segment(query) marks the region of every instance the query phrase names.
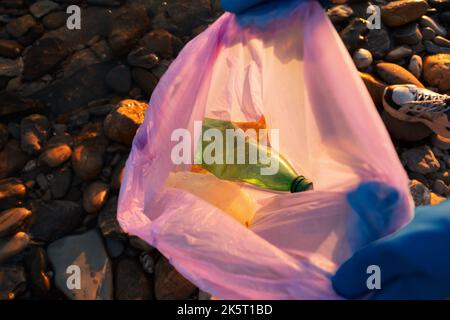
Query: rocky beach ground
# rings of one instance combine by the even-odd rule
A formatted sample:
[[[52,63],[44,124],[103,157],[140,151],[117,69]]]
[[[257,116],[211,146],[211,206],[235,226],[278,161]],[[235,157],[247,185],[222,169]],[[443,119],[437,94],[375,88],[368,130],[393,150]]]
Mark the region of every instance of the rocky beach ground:
[[[124,234],[116,220],[117,199],[123,169],[136,129],[143,120],[149,97],[164,72],[186,43],[203,30],[221,14],[218,0],[184,0],[168,1],[146,0],[50,0],[1,0],[0,5],[0,299],[202,299],[208,297],[185,279],[153,248],[138,238]],[[437,204],[450,194],[450,140],[439,136],[422,124],[402,122],[389,116],[382,108],[381,95],[385,85],[411,83],[443,93],[450,92],[450,0],[407,0],[391,1],[377,0],[373,2],[359,1],[334,6],[326,11],[349,51],[390,133],[399,155],[411,179],[411,191],[416,205]],[[65,282],[68,265],[78,265],[84,275],[81,290],[70,290]],[[80,5],[82,12],[82,29],[68,31],[66,8],[72,4]],[[366,9],[372,4],[381,7],[382,23],[379,29],[368,29],[366,20],[370,15]]]

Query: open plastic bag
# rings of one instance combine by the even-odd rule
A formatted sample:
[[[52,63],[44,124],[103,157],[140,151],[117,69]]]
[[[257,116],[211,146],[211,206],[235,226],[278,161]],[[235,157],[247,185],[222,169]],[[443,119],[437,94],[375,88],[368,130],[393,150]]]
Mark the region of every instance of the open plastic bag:
[[[332,289],[329,278],[340,264],[358,248],[399,228],[411,219],[413,206],[408,191],[408,180],[381,120],[344,46],[319,4],[314,1],[287,0],[260,7],[240,17],[226,13],[205,31],[188,44],[173,63],[153,93],[143,125],[139,128],[126,166],[119,200],[118,219],[124,231],[142,238],[157,248],[187,278],[203,290],[222,299],[333,299],[338,297]],[[171,134],[175,129],[186,128],[193,132],[193,123],[207,116],[235,121],[256,121],[263,113],[269,128],[279,128],[279,150],[296,169],[314,182],[314,191],[294,193],[261,192],[250,187],[243,187],[256,199],[258,208],[255,219],[250,228],[245,227],[215,207],[189,193],[163,186],[167,176],[174,167],[171,157]]]

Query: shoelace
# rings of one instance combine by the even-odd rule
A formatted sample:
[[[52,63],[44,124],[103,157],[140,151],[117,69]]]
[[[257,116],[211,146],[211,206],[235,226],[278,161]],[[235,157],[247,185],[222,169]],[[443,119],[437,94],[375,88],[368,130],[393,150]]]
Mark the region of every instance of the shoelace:
[[[426,112],[437,113],[444,113],[450,110],[450,96],[446,95],[438,94],[433,95],[425,93],[416,92],[416,101],[410,101],[406,104],[411,105],[421,105],[426,107],[426,110],[416,111],[419,116]]]

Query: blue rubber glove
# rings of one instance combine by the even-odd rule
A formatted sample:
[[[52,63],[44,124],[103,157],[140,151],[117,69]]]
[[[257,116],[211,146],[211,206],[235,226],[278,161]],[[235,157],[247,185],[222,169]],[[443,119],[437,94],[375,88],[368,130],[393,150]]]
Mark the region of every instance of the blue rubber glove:
[[[417,208],[415,217],[408,225],[391,235],[371,243],[356,253],[339,268],[332,280],[335,291],[343,297],[352,299],[365,297],[369,295],[369,299],[387,300],[392,299],[445,299],[450,297],[450,199],[437,205]],[[381,290],[369,290],[366,283],[369,276],[366,272],[369,265],[378,265],[381,270]]]
[[[249,9],[256,6],[264,3],[273,1],[274,2],[279,2],[283,0],[221,0],[221,5],[224,10],[230,12],[237,14],[240,14]],[[331,4],[330,0],[317,0],[326,8],[331,6]]]

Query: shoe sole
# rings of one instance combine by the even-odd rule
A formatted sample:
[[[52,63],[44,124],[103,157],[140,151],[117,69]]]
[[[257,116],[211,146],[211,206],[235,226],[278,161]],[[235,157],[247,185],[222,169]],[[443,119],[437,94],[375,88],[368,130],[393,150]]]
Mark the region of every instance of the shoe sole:
[[[419,117],[406,115],[406,114],[399,111],[391,107],[383,95],[383,106],[386,111],[392,116],[397,119],[407,122],[420,123],[424,124],[434,132],[446,138],[450,138],[450,127],[425,119]]]

